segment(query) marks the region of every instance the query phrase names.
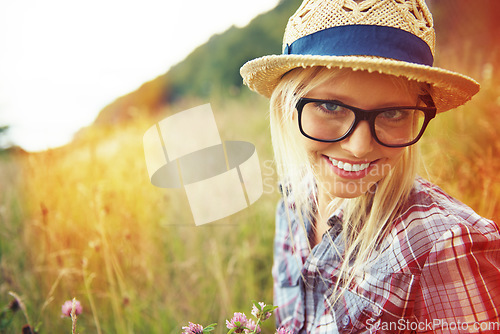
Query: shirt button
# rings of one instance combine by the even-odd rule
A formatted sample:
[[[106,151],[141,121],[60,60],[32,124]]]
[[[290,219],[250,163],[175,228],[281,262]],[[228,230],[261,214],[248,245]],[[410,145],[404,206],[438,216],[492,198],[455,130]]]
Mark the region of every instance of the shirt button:
[[[346,315],[342,318],[342,322],[344,326],[348,326],[350,322],[350,317],[347,315]]]

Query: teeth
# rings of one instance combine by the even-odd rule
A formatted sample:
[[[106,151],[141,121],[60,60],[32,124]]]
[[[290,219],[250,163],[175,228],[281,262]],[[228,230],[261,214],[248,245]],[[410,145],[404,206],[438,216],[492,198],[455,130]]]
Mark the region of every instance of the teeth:
[[[358,164],[345,163],[341,161],[338,161],[332,158],[329,158],[332,164],[340,169],[342,169],[349,172],[355,172],[362,171],[366,169],[370,166],[370,163]]]

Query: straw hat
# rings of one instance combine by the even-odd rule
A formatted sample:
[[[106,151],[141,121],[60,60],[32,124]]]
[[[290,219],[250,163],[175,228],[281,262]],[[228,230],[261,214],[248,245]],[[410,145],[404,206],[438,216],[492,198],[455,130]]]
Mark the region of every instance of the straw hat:
[[[463,104],[479,91],[479,84],[473,79],[461,74],[432,66],[435,47],[435,35],[432,16],[423,0],[305,0],[289,21],[284,33],[283,46],[283,54],[266,56],[252,60],[243,65],[240,72],[246,85],[251,89],[269,98],[274,89],[284,74],[297,67],[325,66],[329,68],[349,68],[355,70],[375,71],[428,83],[433,87],[433,98],[439,113],[454,108]]]

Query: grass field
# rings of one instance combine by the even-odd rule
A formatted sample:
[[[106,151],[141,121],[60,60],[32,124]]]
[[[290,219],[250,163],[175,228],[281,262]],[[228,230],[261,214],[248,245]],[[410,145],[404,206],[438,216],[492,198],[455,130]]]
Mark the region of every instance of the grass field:
[[[78,321],[78,333],[181,333],[181,327],[191,320],[206,325],[215,321],[220,324],[216,332],[222,334],[225,322],[235,311],[249,312],[252,300],[272,303],[272,280],[271,275],[274,208],[278,197],[275,185],[267,115],[267,101],[253,95],[242,100],[192,101],[166,111],[162,116],[210,101],[223,140],[245,140],[256,145],[264,180],[264,195],[248,209],[220,221],[196,228],[183,190],[154,188],[149,182],[142,145],[143,133],[158,120],[139,117],[132,123],[106,129],[94,129],[69,146],[39,153],[0,156],[0,308],[7,307],[12,299],[10,291],[19,295],[26,307],[26,316],[20,311],[12,315],[5,313],[0,333],[19,333],[22,326],[28,322],[42,333],[71,332],[71,320],[60,317],[61,305],[74,297],[82,302],[84,310]],[[474,101],[455,111],[441,115],[433,121],[422,143],[425,166],[421,173],[486,217],[500,221],[500,141],[500,83],[492,73],[499,73],[485,65],[477,71],[484,88]],[[273,332],[273,321],[268,321],[263,332]]]
[[[257,98],[252,109],[249,103],[244,109],[236,102],[212,106],[223,140],[248,140],[256,145],[267,183],[266,192],[256,204],[244,211],[206,226],[195,227],[184,192],[180,190],[155,188],[149,181],[142,145],[142,135],[156,120],[139,119],[132,125],[87,133],[84,138],[68,147],[19,157],[3,157],[1,170],[2,192],[1,270],[0,299],[2,305],[7,305],[12,298],[7,292],[12,291],[20,295],[26,306],[32,326],[40,324],[40,333],[60,333],[71,328],[71,321],[60,317],[60,307],[64,301],[76,296],[84,306],[84,312],[78,321],[78,332],[83,333],[177,333],[189,320],[205,324],[216,322],[221,324],[236,311],[249,311],[252,299],[272,303],[272,281],[270,276],[272,260],[273,212],[277,197],[274,187],[275,178],[263,165],[271,159],[264,101]],[[26,319],[18,313],[7,332],[19,332]]]

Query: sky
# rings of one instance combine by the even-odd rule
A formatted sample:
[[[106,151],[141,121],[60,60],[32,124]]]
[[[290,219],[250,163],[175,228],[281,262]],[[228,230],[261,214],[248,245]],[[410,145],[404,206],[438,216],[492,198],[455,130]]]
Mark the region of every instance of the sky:
[[[279,0],[176,0],[88,0],[84,1],[68,0],[1,0],[0,5],[0,126],[9,125],[7,136],[0,145],[15,144],[28,151],[39,151],[67,144],[79,129],[92,123],[101,109],[119,97],[135,90],[143,84],[168,71],[170,67],[185,58],[193,49],[207,41],[213,33],[221,33],[233,25],[244,26],[254,17],[274,7]]]

